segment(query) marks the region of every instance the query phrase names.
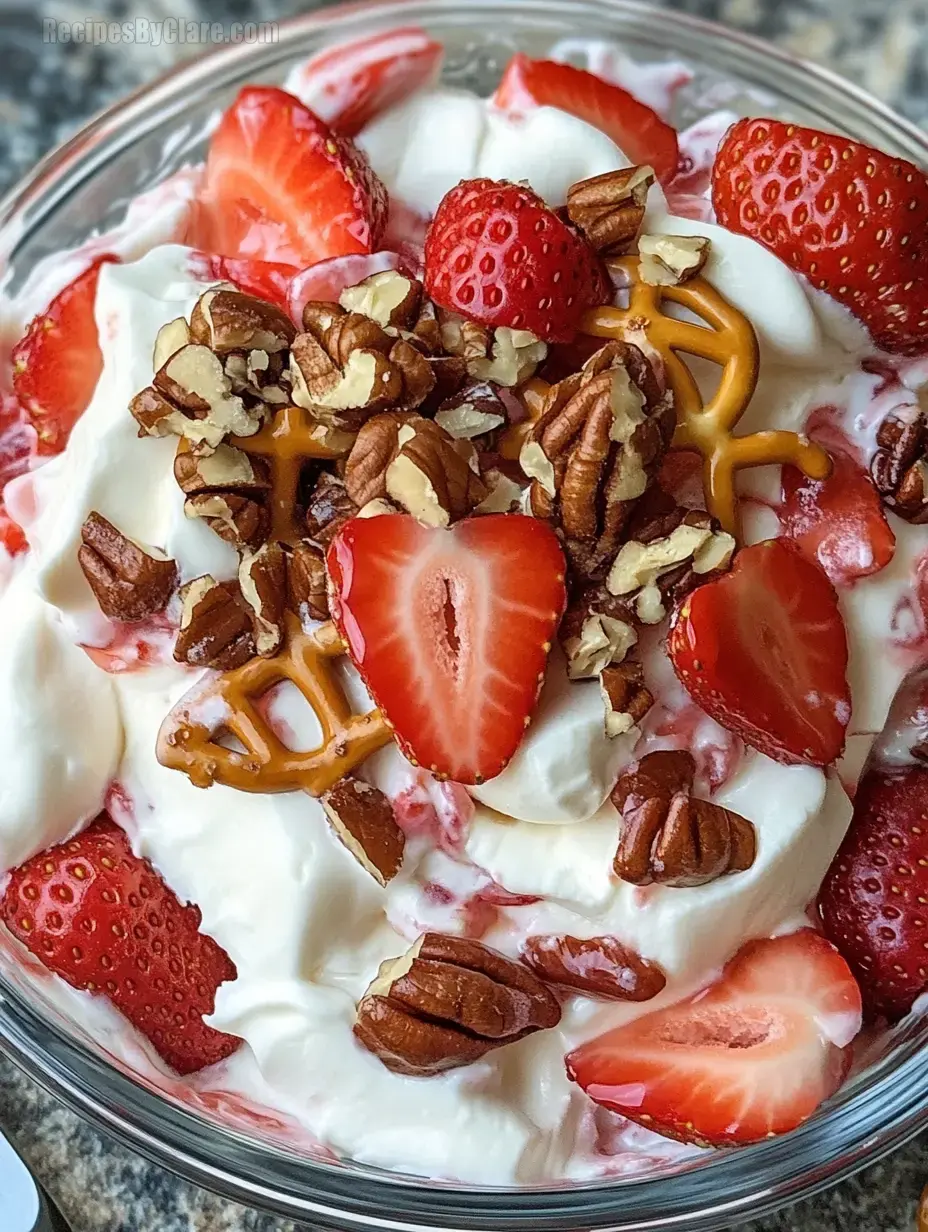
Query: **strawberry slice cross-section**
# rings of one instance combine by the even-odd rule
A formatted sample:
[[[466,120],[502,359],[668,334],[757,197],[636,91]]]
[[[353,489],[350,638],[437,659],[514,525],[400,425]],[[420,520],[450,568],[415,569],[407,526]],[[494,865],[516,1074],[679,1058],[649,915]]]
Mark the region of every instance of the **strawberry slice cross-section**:
[[[851,1043],[861,1027],[861,995],[846,963],[835,948],[819,934],[807,929],[774,939],[748,942],[726,967],[719,982],[688,1000],[652,1013],[583,1044],[566,1058],[568,1073],[593,1100],[661,1134],[687,1142],[720,1146],[755,1142],[796,1128],[839,1088],[851,1063]]]
[[[329,545],[328,566],[334,592],[333,615],[348,645],[349,653],[371,694],[393,726],[402,749],[410,759],[441,776],[462,783],[479,783],[500,773],[520,744],[543,682],[548,652],[566,602],[564,554],[548,525],[522,516],[493,515],[465,520],[448,529],[428,528],[406,514],[352,520]]]

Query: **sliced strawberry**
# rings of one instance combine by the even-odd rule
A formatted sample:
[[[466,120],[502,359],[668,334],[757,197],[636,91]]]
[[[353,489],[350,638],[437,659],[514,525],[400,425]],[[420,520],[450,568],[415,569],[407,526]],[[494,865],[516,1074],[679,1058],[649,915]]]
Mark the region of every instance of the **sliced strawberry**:
[[[889,769],[874,766],[867,770],[858,786],[850,828],[822,884],[818,900],[825,931],[844,956],[860,983],[867,1016],[884,1015],[892,1020],[901,1019],[928,988],[928,921],[925,909],[928,891],[928,766],[914,765]]]
[[[843,137],[768,119],[744,119],[733,125],[719,149],[713,169],[713,203],[719,224],[751,237],[852,311],[870,330],[876,342],[887,350],[911,354],[924,354],[928,304],[928,176],[914,164]]]
[[[210,143],[195,243],[199,248],[228,257],[257,259],[303,267],[332,256],[374,251],[378,244],[387,219],[387,193],[361,151],[347,138],[334,135],[327,125],[291,95],[273,87],[245,87],[222,119]]]
[[[721,1146],[754,1142],[795,1129],[838,1089],[851,1063],[850,1044],[861,1026],[861,994],[845,961],[826,939],[808,929],[785,936],[746,943],[710,989],[671,1007],[647,1015],[583,1045],[567,1057],[567,1072],[593,1100],[659,1133],[688,1142]]]
[[[0,546],[11,556],[18,555],[27,550],[28,544],[25,534],[19,525],[13,521],[4,505],[0,501]]]
[[[549,342],[571,342],[587,309],[605,303],[612,295],[598,257],[586,239],[562,221],[529,187],[486,179],[466,180],[447,193],[439,205],[427,235],[425,249],[425,283],[431,297],[443,307],[491,327],[502,326],[529,331]]]
[[[523,53],[517,53],[508,64],[492,101],[500,108],[517,111],[533,106],[551,106],[566,112],[601,130],[616,144],[633,164],[651,164],[660,182],[668,182],[676,173],[679,160],[677,132],[653,110],[627,91],[583,69],[550,60],[534,60]]]
[[[193,276],[204,281],[228,281],[247,294],[272,303],[285,311],[289,309],[291,284],[300,271],[299,267],[287,264],[246,259],[236,259],[203,252],[193,251],[190,257],[190,271]]]
[[[765,754],[784,763],[830,764],[841,754],[850,713],[850,695],[846,677],[848,659],[847,638],[833,586],[818,565],[807,560],[795,545],[779,538],[741,549],[730,573],[697,589],[682,604],[667,644],[675,672],[692,697],[713,719]]]
[[[443,47],[418,26],[399,28],[325,50],[306,62],[289,82],[298,98],[337,132],[352,137],[378,115],[401,101],[417,90],[434,83],[439,75],[444,53]]]
[[[327,559],[333,594],[333,613],[365,684],[394,727],[402,748],[410,760],[458,783],[479,783],[500,773],[520,744],[543,681],[548,651],[566,602],[564,557],[554,532],[544,523],[520,516],[492,515],[461,521],[449,529],[428,528],[406,514],[350,521],[332,542]]]
[[[103,365],[94,313],[95,300],[100,268],[103,263],[117,260],[115,256],[105,255],[96,259],[93,264],[60,292],[45,311],[34,318],[23,337],[12,351],[14,389],[18,399],[38,434],[38,453],[54,454],[64,449],[74,425],[86,409],[94,393]]]
[[[236,978],[236,968],[228,956],[211,938],[199,932],[201,916],[196,906],[183,906],[147,861],[133,855],[123,831],[103,817],[70,841],[38,854],[13,872],[0,904],[0,915],[9,931],[49,969],[76,988],[104,995],[152,1044],[168,1065],[185,1075],[229,1056],[241,1042],[208,1026],[202,1019],[213,1010],[218,985]]]
[[[836,586],[849,586],[860,579],[876,573],[890,563],[895,551],[895,537],[884,515],[881,501],[867,472],[845,455],[833,454],[833,473],[824,481],[811,480],[794,467],[784,467],[782,474],[783,502],[778,512],[784,534],[793,540],[809,559],[817,562]]]

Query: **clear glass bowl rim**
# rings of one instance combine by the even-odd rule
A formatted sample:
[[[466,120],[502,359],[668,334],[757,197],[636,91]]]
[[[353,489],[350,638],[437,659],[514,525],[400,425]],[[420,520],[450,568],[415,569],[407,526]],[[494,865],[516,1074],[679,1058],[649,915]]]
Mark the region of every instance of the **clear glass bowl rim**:
[[[277,1214],[337,1229],[484,1229],[494,1232],[597,1229],[630,1232],[664,1229],[715,1232],[818,1192],[898,1148],[928,1124],[928,1070],[915,1032],[904,1032],[894,1053],[843,1089],[818,1115],[792,1134],[734,1152],[722,1153],[672,1176],[588,1185],[507,1190],[452,1186],[346,1164],[309,1163],[210,1122],[150,1092],[44,1017],[0,974],[0,1045],[25,1071],[73,1109],[140,1154],[223,1196]],[[309,40],[437,18],[477,30],[496,15],[529,14],[541,24],[563,17],[564,0],[373,0],[369,3],[339,5],[280,22],[278,43],[224,47],[177,68],[104,111],[46,157],[0,203],[0,263],[80,185],[156,123],[181,116],[190,103],[251,70],[255,76],[296,55]],[[821,109],[835,125],[921,164],[928,163],[928,136],[854,84],[763,41],[674,10],[675,46],[685,39],[689,59],[722,68]],[[605,34],[634,33],[658,46],[669,12],[630,0],[571,0],[571,11],[597,23]]]

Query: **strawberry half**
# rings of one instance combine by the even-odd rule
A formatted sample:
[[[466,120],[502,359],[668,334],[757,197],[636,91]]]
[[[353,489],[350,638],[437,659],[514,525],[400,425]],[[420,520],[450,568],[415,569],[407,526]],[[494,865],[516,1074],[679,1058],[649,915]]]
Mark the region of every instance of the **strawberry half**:
[[[548,652],[566,602],[564,557],[554,532],[544,523],[522,516],[492,515],[463,520],[449,529],[428,528],[406,514],[349,521],[329,547],[327,561],[333,594],[332,613],[348,645],[351,656],[371,694],[394,727],[402,749],[412,761],[459,783],[479,783],[500,773],[520,744],[543,682]]]
[[[909,1012],[915,999],[928,989],[928,920],[925,909],[928,893],[928,767],[914,765],[890,770],[872,767],[865,773],[857,789],[850,828],[822,884],[818,900],[825,931],[844,956],[860,983],[867,1016],[884,1015],[894,1021]]]
[[[793,540],[808,559],[817,562],[836,586],[849,586],[862,578],[875,574],[891,562],[895,551],[895,537],[886,519],[880,498],[867,472],[844,454],[834,453],[832,474],[823,481],[811,480],[794,467],[784,467],[782,473],[783,501],[778,513],[784,534]]]
[[[661,182],[669,182],[677,171],[679,160],[678,136],[675,130],[652,109],[627,91],[583,69],[550,60],[536,60],[518,52],[508,64],[492,101],[501,108],[512,111],[524,110],[531,106],[551,106],[566,112],[601,130],[616,144],[633,164],[650,164]]]
[[[118,260],[113,255],[105,255],[96,259],[93,264],[60,292],[45,311],[34,318],[12,353],[14,390],[20,403],[38,433],[38,453],[55,454],[64,449],[74,425],[90,403],[103,367],[94,310],[100,268],[103,263]]]
[[[819,566],[807,560],[793,544],[777,538],[740,550],[730,573],[697,589],[683,602],[668,640],[668,649],[676,674],[692,697],[713,719],[767,756],[786,763],[830,764],[841,754],[850,713],[850,693],[846,678],[848,658],[847,639],[834,588]]]
[[[403,27],[326,50],[304,63],[292,85],[299,98],[338,133],[353,137],[379,114],[403,100],[415,91],[435,82],[440,71],[444,52],[443,47],[419,27]]]
[[[463,182],[444,196],[431,223],[425,242],[425,283],[431,298],[443,307],[491,327],[504,326],[529,331],[548,342],[571,342],[587,309],[605,302],[612,296],[597,255],[586,239],[564,222],[528,187],[483,178]]]
[[[237,1049],[241,1040],[209,1027],[202,1018],[213,1011],[218,985],[237,977],[231,958],[209,937],[199,932],[200,912],[195,906],[183,906],[148,863],[133,854],[124,833],[108,819],[99,819],[75,838],[35,856],[13,872],[0,904],[0,916],[11,933],[49,969],[74,987],[103,995],[149,1040],[166,1063],[183,1075],[224,1059]]]
[[[387,192],[360,150],[347,138],[333,134],[329,127],[293,96],[275,87],[245,87],[222,119],[210,143],[194,245],[230,258],[246,257],[303,267],[332,256],[374,251],[382,235],[387,215]]]
[[[719,223],[730,230],[750,236],[853,312],[869,329],[875,341],[886,350],[910,354],[925,353],[928,322],[928,177],[917,166],[846,138],[769,119],[744,119],[733,125],[717,153],[712,176],[712,200]]]
[[[725,968],[719,981],[705,991],[678,1004],[647,1015],[583,1045],[567,1057],[568,1074],[593,1100],[654,1131],[687,1142],[720,1146],[754,1142],[795,1129],[838,1089],[851,1064],[850,1044],[861,1026],[861,994],[844,959],[824,937],[808,929],[774,939],[748,942]]]

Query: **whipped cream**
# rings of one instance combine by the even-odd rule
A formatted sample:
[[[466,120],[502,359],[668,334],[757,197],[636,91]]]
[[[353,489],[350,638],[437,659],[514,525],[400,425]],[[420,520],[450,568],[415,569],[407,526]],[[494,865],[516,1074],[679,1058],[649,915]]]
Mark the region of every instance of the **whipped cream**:
[[[706,983],[746,939],[798,927],[849,821],[851,805],[838,777],[747,752],[713,798],[755,822],[758,854],[751,870],[694,889],[636,888],[611,875],[619,822],[607,795],[621,768],[652,745],[638,733],[607,740],[598,687],[568,682],[557,650],[531,728],[507,771],[468,794],[431,780],[390,746],[365,763],[363,773],[392,797],[409,839],[402,871],[385,889],[376,884],[334,836],[317,801],[304,794],[250,795],[217,785],[204,792],[154,759],[155,736],[168,710],[198,681],[198,673],[169,661],[110,676],[74,642],[104,647],[119,633],[100,614],[76,561],[81,526],[91,509],[177,560],[182,578],[234,576],[236,555],[200,522],[187,520],[172,470],[175,441],[139,437],[127,403],[151,378],[152,349],[159,326],[188,312],[207,285],[191,273],[190,252],[179,245],[190,200],[181,184],[150,219],[133,260],[101,270],[96,311],[105,368],[93,400],[62,455],[7,488],[8,507],[26,530],[32,552],[0,600],[0,730],[17,753],[0,788],[0,872],[73,833],[101,807],[112,779],[111,812],[179,896],[200,906],[204,927],[234,959],[239,976],[220,989],[212,1022],[247,1041],[240,1053],[193,1080],[188,1089],[229,1091],[278,1109],[331,1149],[379,1167],[498,1185],[605,1175],[612,1165],[592,1145],[589,1101],[564,1075],[563,1054],[607,1027],[676,1000]],[[491,1054],[476,1065],[425,1081],[392,1074],[354,1041],[354,1007],[384,959],[398,955],[426,928],[479,935],[513,957],[530,934],[615,935],[665,968],[669,985],[658,1001],[615,1006],[570,996],[561,1026]],[[712,225],[672,216],[656,189],[645,225],[649,231],[711,236],[709,280],[753,320],[761,342],[761,381],[740,429],[803,428],[814,407],[837,405],[847,432],[865,449],[875,380],[859,369],[868,344],[846,314],[823,308],[801,280],[757,244]],[[549,107],[513,117],[462,91],[421,91],[367,127],[359,140],[393,195],[426,212],[461,178],[481,175],[527,181],[555,206],[575,180],[628,165],[624,154],[600,131]],[[850,639],[854,753],[864,757],[912,656],[909,648],[889,646],[920,555],[917,532],[896,522],[898,553],[891,567],[841,594]],[[128,1026],[53,980],[69,1013],[91,1030],[105,1020],[107,1048],[176,1086]],[[742,488],[754,498],[748,537],[775,533],[780,469],[745,474]],[[297,749],[314,746],[319,726],[292,692],[279,691],[270,712]],[[670,714],[678,707],[680,689],[656,638],[643,639],[646,682]],[[645,1131],[633,1130],[618,1169],[681,1151]],[[343,673],[355,706],[370,704],[355,672]],[[669,105],[680,68],[670,66],[660,84]],[[21,319],[48,269],[8,317]],[[718,371],[700,364],[696,375],[709,393]]]

